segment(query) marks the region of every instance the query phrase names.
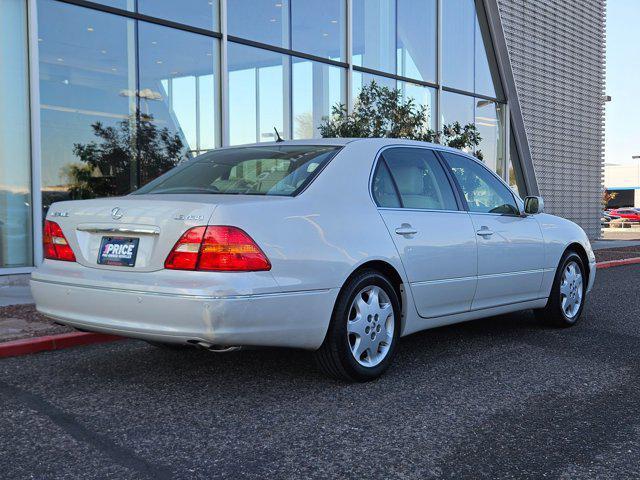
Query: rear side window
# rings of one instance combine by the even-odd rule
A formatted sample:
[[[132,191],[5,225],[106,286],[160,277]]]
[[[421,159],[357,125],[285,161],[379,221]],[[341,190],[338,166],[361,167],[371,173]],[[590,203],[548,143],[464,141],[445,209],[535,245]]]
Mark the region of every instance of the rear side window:
[[[174,169],[135,192],[135,194],[180,194],[197,193],[295,196],[307,186],[338,151],[341,147],[300,145],[302,146],[275,146],[243,147],[214,151],[195,158]]]
[[[519,211],[512,192],[490,172],[476,161],[459,155],[443,152],[443,156],[449,165],[466,199],[470,212],[518,215]]]
[[[454,194],[446,174],[433,151],[421,148],[398,147],[385,150],[382,155],[383,162],[388,166],[390,174],[400,197],[401,206],[405,208],[436,210],[458,210]],[[379,205],[383,206],[379,201]]]
[[[382,160],[379,161],[373,181],[373,188],[372,188],[374,199],[378,206],[389,208],[400,208],[401,204],[392,178],[385,162]]]

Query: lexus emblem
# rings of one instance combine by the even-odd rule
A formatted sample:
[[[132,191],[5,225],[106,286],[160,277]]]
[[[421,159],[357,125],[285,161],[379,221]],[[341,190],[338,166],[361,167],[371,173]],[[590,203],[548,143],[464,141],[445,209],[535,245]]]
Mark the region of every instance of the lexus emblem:
[[[111,210],[111,216],[114,220],[118,220],[122,218],[123,217],[123,213],[121,209],[118,207],[116,207]]]

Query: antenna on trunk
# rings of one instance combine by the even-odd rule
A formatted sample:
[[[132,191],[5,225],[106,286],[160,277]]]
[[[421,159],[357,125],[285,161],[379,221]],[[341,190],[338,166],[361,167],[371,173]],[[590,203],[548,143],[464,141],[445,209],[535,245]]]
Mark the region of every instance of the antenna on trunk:
[[[277,143],[284,142],[284,141],[280,136],[278,131],[276,127],[274,127],[274,129],[276,136],[276,141]]]

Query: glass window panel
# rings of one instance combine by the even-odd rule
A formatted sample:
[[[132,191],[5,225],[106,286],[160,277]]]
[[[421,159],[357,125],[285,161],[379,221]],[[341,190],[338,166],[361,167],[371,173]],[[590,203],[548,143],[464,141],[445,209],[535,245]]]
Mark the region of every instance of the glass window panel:
[[[39,31],[39,53],[43,206],[46,210],[53,201],[125,194],[137,187],[135,152],[135,109],[136,105],[135,28],[134,21],[118,16],[49,0],[38,0]]]
[[[510,152],[508,164],[508,182],[511,188],[522,198],[527,195],[527,191],[522,171],[520,156],[519,156],[514,136],[511,134],[510,143]]]
[[[288,62],[288,57],[277,53],[230,42],[228,46],[229,102],[229,120],[230,144],[238,144],[271,141],[275,139],[274,126],[283,137],[284,123],[284,78],[285,66]]]
[[[345,10],[345,0],[326,0],[322,2],[310,2],[306,0],[291,0],[292,49],[322,57],[329,58],[340,61],[345,61],[346,29]]]
[[[495,102],[481,99],[476,99],[475,104],[475,125],[481,137],[481,143],[477,148],[482,154],[482,159],[487,166],[504,178],[505,141],[504,140],[504,106]]]
[[[359,72],[354,70],[352,74],[352,90],[351,95],[355,103],[356,100],[360,91],[364,85],[368,85],[374,80],[379,86],[383,86],[392,89],[396,89],[397,87],[395,79],[367,73]]]
[[[228,0],[227,9],[227,22],[228,34],[239,37],[285,48],[289,48],[289,35],[288,30],[289,20],[288,15],[289,7],[288,0]]]
[[[419,105],[426,107],[426,109],[428,120],[425,127],[432,129],[435,129],[436,112],[436,89],[415,84],[408,82],[398,82],[398,86],[401,90],[405,98],[413,98],[415,102]]]
[[[353,64],[373,69],[392,73],[396,73],[396,13],[394,0],[353,0]]]
[[[487,52],[492,50],[491,41],[488,32],[484,32],[481,28],[477,17],[476,16],[475,29],[475,88],[474,92],[480,94],[493,97],[496,97],[496,89],[494,85],[494,78],[489,61],[489,56]]]
[[[437,0],[402,0],[398,2],[397,25],[397,73],[408,78],[436,82],[437,19]]]
[[[135,11],[135,0],[91,0],[96,3],[105,5],[116,8],[133,12]]]
[[[379,160],[372,184],[372,191],[374,199],[378,206],[389,208],[400,208],[401,204],[391,176],[386,164],[383,160]]]
[[[199,154],[216,146],[219,128],[218,73],[218,40],[207,36],[191,33],[144,22],[139,22],[139,35],[140,90],[139,94],[140,112],[140,125],[152,124],[160,134],[158,140],[162,139],[162,150],[148,156],[148,147],[156,144],[147,135],[139,137],[139,141],[148,141],[141,148],[140,166],[141,184],[148,182],[187,157]],[[164,132],[170,135],[166,138]]]
[[[234,194],[295,196],[307,186],[339,150],[337,146],[288,146],[271,145],[267,147],[253,146],[218,150],[202,156],[192,162],[187,162],[164,177],[135,193],[140,194],[150,193],[159,194],[187,193]]]
[[[476,16],[474,0],[447,0],[442,2],[443,7],[442,20],[442,32],[443,40],[442,51],[443,85],[471,92],[474,88],[475,33]]]
[[[175,22],[205,29],[219,31],[218,13],[219,9],[219,0],[181,0],[177,2],[174,0],[138,0],[138,11],[143,14],[165,19]]]
[[[27,266],[32,264],[30,153],[29,81],[28,76],[27,25],[26,2],[10,0],[0,0],[0,70],[0,91],[4,93],[0,99],[0,117],[7,120],[0,123],[0,268]]]
[[[453,191],[444,171],[432,150],[420,148],[392,148],[384,151],[383,156],[390,170],[400,195],[403,208],[438,210],[458,210],[457,205]]]
[[[345,104],[345,80],[346,74],[345,69],[317,62],[300,59],[293,57],[292,105],[293,111],[293,138],[314,138],[321,137],[318,128],[324,119],[330,115],[332,107],[338,104]]]
[[[441,113],[442,125],[449,125],[455,122],[459,122],[463,126],[474,123],[474,105],[475,99],[472,97],[450,92],[444,91],[443,90],[441,98]]]
[[[509,189],[484,167],[475,161],[465,157],[447,152],[442,152],[459,184],[471,212],[505,214],[518,215],[519,211],[512,193]]]

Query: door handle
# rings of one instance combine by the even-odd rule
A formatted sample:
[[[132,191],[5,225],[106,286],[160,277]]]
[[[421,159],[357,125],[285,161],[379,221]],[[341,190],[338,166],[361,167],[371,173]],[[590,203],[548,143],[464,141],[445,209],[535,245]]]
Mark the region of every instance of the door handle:
[[[481,229],[477,231],[477,235],[483,237],[488,237],[494,234],[494,232],[490,230],[490,229],[486,227],[482,227]]]
[[[412,235],[418,233],[418,231],[409,225],[405,224],[402,224],[404,225],[400,227],[395,229],[395,233],[399,235]]]

